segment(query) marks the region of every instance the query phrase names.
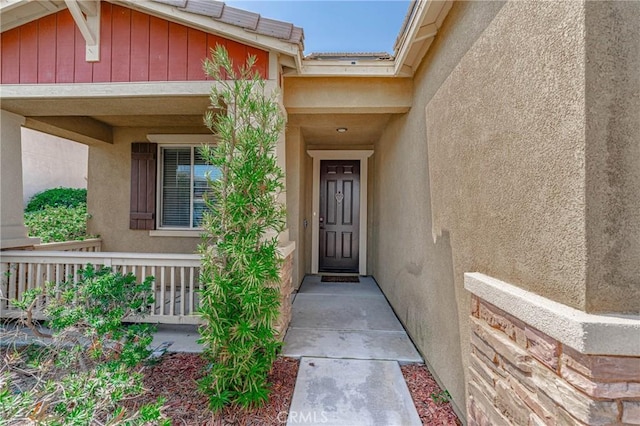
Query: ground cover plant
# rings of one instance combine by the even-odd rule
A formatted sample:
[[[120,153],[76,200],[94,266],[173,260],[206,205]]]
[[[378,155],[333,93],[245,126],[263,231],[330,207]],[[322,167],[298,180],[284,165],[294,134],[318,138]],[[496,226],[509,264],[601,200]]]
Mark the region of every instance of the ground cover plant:
[[[225,48],[217,46],[204,64],[205,72],[215,81],[210,94],[211,110],[205,115],[205,122],[217,137],[217,145],[201,147],[202,157],[221,171],[219,179],[207,179],[211,192],[206,201],[209,211],[205,214],[203,224],[205,239],[198,249],[202,257],[200,314],[205,322],[200,331],[207,367],[206,375],[199,380],[201,390],[208,396],[210,408],[217,412],[230,404],[247,407],[263,404],[267,400],[269,392],[268,374],[281,346],[274,328],[279,312],[279,271],[281,263],[277,249],[277,236],[284,226],[285,212],[276,198],[283,189],[283,171],[278,167],[274,152],[284,124],[277,101],[266,92],[264,80],[253,71],[255,56],[239,67],[232,63]]]
[[[86,189],[68,188],[61,187],[46,190],[33,196],[25,209],[24,221],[30,236],[37,237],[44,243],[80,240],[87,238],[87,221],[89,217],[86,204],[87,194]]]
[[[25,213],[24,220],[30,236],[40,238],[42,243],[59,242],[78,240],[82,240],[88,238],[87,231],[87,222],[88,216],[86,204],[82,204],[74,207],[55,207],[47,206],[40,210],[29,213]]]
[[[15,326],[8,326],[1,331],[3,344],[0,348],[0,423],[10,425],[36,424],[41,425],[126,425],[169,424],[162,416],[162,400],[155,401],[132,410],[126,410],[122,402],[143,392],[142,382],[144,363],[149,357],[152,328],[145,325],[126,325],[122,322],[134,315],[143,315],[152,300],[151,278],[139,284],[133,275],[115,273],[106,268],[97,269],[89,265],[78,273],[78,279],[56,284],[50,283],[45,290],[28,290],[21,300],[10,301],[14,306],[22,310],[23,316]],[[48,319],[46,332],[33,320],[35,310],[41,306]]]

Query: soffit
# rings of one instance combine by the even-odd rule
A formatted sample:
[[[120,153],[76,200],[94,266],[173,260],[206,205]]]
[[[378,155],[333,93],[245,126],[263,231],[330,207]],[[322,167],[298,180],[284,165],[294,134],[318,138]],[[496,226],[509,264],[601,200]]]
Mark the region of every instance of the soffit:
[[[324,146],[365,145],[374,144],[380,137],[390,117],[394,114],[406,113],[412,107],[413,83],[410,78],[391,78],[371,77],[367,78],[307,77],[285,78],[283,90],[284,97],[283,102],[289,118],[288,125],[300,128],[306,143]],[[346,128],[347,132],[341,133],[337,132],[336,128]]]
[[[40,18],[59,11],[66,8],[64,0],[44,0],[40,1],[18,0],[0,0],[0,30],[5,31],[14,28]]]
[[[381,114],[294,114],[289,116],[288,127],[299,127],[306,143],[315,145],[331,147],[338,146],[354,146],[373,145],[379,138],[392,114],[383,113]],[[335,130],[340,127],[347,128],[346,132],[340,133]]]

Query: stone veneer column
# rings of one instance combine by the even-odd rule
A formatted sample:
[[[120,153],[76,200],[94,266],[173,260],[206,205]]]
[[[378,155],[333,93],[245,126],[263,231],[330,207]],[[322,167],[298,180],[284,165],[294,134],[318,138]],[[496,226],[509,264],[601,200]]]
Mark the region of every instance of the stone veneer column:
[[[0,124],[0,169],[1,173],[0,186],[0,249],[27,247],[38,244],[40,240],[36,238],[29,238],[24,224],[23,209],[23,195],[21,141],[21,128],[26,118],[1,109]]]
[[[280,310],[278,320],[275,326],[280,340],[284,339],[288,326],[291,320],[291,306],[292,308],[291,296],[293,289],[292,271],[293,269],[293,255],[295,247],[295,243],[291,243],[285,247],[281,247],[281,254],[284,258],[280,272]]]
[[[611,316],[587,314],[525,291],[482,274],[465,274],[465,288],[472,292],[471,323],[471,350],[468,374],[468,394],[467,413],[469,425],[640,425],[640,316]]]

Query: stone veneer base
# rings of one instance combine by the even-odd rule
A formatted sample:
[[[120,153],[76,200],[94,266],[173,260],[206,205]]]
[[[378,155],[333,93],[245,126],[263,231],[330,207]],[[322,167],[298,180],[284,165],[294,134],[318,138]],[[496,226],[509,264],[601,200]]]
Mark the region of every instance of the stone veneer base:
[[[467,417],[469,425],[640,425],[640,349],[640,320],[630,317],[615,317],[586,314],[482,274],[465,274],[465,287],[472,293],[471,322],[471,349],[468,373],[468,386]]]
[[[465,288],[473,294],[512,315],[552,337],[582,353],[630,356],[640,356],[640,315],[599,315],[586,313],[524,290],[507,283],[480,273],[465,273]]]
[[[292,308],[291,295],[293,291],[292,271],[293,267],[293,251],[289,251],[283,261],[280,272],[280,313],[275,328],[278,333],[279,340],[283,341],[288,327],[291,320],[291,314]]]

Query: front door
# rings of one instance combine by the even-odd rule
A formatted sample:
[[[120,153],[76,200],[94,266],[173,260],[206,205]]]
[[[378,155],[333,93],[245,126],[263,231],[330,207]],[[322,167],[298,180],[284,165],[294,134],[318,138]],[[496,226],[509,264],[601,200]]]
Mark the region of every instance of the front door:
[[[359,229],[360,207],[360,160],[323,160],[321,164],[320,172],[319,259],[319,272],[359,272]]]

